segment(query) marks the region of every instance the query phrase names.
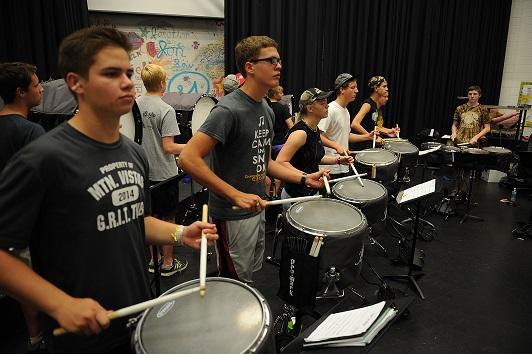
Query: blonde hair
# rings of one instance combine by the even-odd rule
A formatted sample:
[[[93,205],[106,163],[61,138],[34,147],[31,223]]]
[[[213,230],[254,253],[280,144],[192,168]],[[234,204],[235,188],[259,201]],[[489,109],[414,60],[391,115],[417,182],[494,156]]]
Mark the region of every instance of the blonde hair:
[[[160,91],[161,87],[161,83],[166,81],[166,73],[163,67],[159,65],[155,64],[148,64],[141,70],[141,78],[145,87],[148,92]]]
[[[271,99],[272,98],[279,93],[283,91],[283,87],[279,85],[279,86],[274,87],[268,90],[267,96]]]

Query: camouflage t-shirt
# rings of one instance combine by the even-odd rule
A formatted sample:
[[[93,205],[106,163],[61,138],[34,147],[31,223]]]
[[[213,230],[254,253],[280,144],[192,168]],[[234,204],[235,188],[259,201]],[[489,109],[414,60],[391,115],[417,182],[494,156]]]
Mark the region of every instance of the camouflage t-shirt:
[[[457,107],[454,115],[453,120],[457,122],[457,130],[455,142],[459,144],[468,142],[484,128],[484,124],[489,124],[491,119],[487,109],[482,105],[478,105],[474,107],[470,107],[467,103]]]

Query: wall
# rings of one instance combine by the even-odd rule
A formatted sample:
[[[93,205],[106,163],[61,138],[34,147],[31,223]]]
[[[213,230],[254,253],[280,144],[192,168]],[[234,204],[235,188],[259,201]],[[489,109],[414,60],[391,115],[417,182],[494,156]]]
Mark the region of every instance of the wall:
[[[223,19],[224,15],[224,0],[149,0],[145,1],[133,0],[87,0],[87,3],[89,11],[115,12],[122,13],[150,14],[155,15],[194,17],[202,17]]]
[[[165,67],[167,74],[167,92],[211,94],[217,96],[222,95],[221,82],[224,76],[224,32],[223,21],[212,19],[187,18],[117,14],[91,13],[90,20],[92,25],[105,25],[115,27],[127,33],[134,44],[134,49],[130,56],[134,71],[133,79],[138,96],[145,92],[140,75],[142,68],[149,63],[155,63]]]
[[[501,87],[501,92],[499,102],[500,105],[516,105],[518,98],[520,85],[522,81],[532,81],[532,1],[528,0],[513,0],[506,51],[504,69]],[[529,109],[528,114],[528,120],[532,122],[532,113]],[[525,130],[525,135],[531,135],[530,127]]]

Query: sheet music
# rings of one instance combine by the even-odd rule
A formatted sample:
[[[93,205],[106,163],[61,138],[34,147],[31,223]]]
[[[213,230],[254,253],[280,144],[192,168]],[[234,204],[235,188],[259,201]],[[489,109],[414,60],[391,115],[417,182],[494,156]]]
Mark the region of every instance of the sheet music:
[[[399,204],[412,200],[416,199],[429,194],[435,192],[436,180],[432,178],[432,180],[417,185],[402,191],[398,194],[396,199]]]
[[[337,338],[360,335],[368,330],[378,317],[385,305],[384,301],[370,306],[357,309],[337,313],[329,315],[305,340],[305,342],[314,342]]]
[[[423,156],[423,155],[431,153],[438,150],[442,146],[438,146],[436,147],[420,151],[419,152],[419,156]]]
[[[450,139],[451,137],[451,135],[444,135],[440,137],[442,138],[440,139]]]

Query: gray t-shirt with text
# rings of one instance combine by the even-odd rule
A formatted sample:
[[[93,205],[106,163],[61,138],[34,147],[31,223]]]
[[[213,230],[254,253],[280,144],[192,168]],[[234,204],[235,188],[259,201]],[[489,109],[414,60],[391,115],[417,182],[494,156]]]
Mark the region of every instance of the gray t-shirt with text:
[[[180,134],[176,118],[175,110],[158,96],[142,96],[137,99],[137,104],[141,113],[143,126],[142,146],[147,156],[149,163],[149,179],[152,181],[163,181],[178,174],[175,158],[174,154],[165,154],[163,149],[162,140],[163,137],[172,137]]]
[[[265,99],[258,103],[239,89],[228,95],[213,108],[206,120],[199,130],[218,141],[211,153],[211,163],[213,172],[223,180],[242,192],[255,194],[261,196],[265,194],[265,180],[273,134],[274,114]],[[235,220],[247,218],[256,214],[247,210],[232,210],[232,203],[224,198],[210,192],[209,197],[209,209],[210,215],[216,218],[226,220]]]

